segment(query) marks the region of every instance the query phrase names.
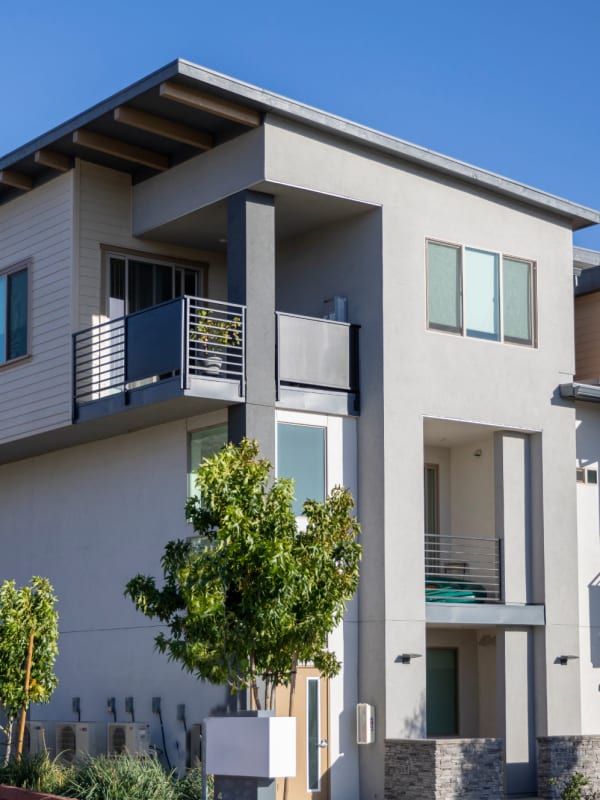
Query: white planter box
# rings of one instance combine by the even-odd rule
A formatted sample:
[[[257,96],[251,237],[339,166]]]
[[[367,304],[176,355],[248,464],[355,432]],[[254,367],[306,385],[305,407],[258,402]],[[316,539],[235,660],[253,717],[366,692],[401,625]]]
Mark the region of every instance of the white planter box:
[[[204,722],[205,728],[205,748],[206,770],[208,774],[267,778],[294,777],[296,773],[296,719],[292,717],[258,716],[239,716],[233,715],[206,718]]]

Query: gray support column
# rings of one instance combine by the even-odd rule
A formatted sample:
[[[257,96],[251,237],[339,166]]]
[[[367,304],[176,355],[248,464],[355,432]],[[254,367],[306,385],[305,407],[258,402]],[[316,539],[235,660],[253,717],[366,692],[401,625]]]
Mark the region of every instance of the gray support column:
[[[499,432],[494,435],[495,511],[495,522],[496,534],[502,541],[503,562],[502,567],[503,599],[505,603],[523,603],[531,602],[531,546],[529,442],[527,436]]]
[[[229,436],[232,441],[238,441],[245,436],[258,440],[262,455],[275,463],[275,423],[274,416],[275,394],[275,209],[273,196],[246,190],[228,198],[228,301],[246,305],[246,403],[229,408]]]
[[[507,794],[527,794],[536,790],[536,746],[534,698],[533,635],[531,629],[515,629],[497,630],[496,650],[497,658],[497,708],[498,736],[504,739],[506,767],[505,776],[505,789]]]

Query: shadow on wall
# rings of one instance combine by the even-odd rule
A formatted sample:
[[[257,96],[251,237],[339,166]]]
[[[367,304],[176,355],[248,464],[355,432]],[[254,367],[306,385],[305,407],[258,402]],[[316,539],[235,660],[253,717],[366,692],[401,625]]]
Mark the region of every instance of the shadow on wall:
[[[406,732],[406,738],[422,738],[426,737],[426,724],[425,701],[425,695],[422,693],[416,709],[410,717],[406,717],[404,721],[404,728]]]
[[[538,796],[544,800],[560,800],[562,792],[569,780],[576,772],[580,772],[592,779],[592,784],[588,788],[597,791],[597,776],[591,774],[586,764],[579,737],[539,737],[538,742]]]
[[[600,667],[600,638],[597,633],[600,628],[600,572],[588,583],[589,610],[590,630],[590,659],[593,667]]]

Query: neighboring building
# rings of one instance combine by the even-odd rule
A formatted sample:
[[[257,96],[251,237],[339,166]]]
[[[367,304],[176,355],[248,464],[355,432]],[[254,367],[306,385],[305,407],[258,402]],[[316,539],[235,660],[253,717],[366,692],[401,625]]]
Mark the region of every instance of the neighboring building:
[[[170,761],[183,768],[186,748],[182,703],[188,727],[227,702],[225,689],[201,684],[153,651],[154,627],[122,596],[125,583],[137,572],[157,574],[165,541],[190,534],[183,512],[193,466],[227,438],[256,437],[280,473],[297,478],[299,501],[343,482],[357,495],[364,551],[359,592],[331,643],[343,662],[343,673],[328,684],[305,672],[306,705],[298,711],[301,777],[289,797],[345,799],[495,797],[504,740],[506,791],[510,794],[536,791],[536,738],[600,733],[594,569],[598,554],[597,445],[586,462],[585,444],[600,439],[592,407],[560,395],[575,373],[572,231],[600,222],[599,213],[179,60],[4,158],[0,164],[0,576],[23,582],[36,572],[50,578],[61,601],[60,685],[51,704],[31,711],[35,720],[73,721],[72,698],[80,698],[81,719],[108,723],[107,698],[116,698],[116,718],[152,723],[152,741],[163,747],[151,698],[160,696]],[[375,743],[356,745],[356,708],[360,701],[375,708]],[[576,405],[595,434],[577,443],[587,482],[576,505]],[[319,706],[324,716],[317,740],[306,736]],[[215,346],[213,335],[227,337],[226,348]]]

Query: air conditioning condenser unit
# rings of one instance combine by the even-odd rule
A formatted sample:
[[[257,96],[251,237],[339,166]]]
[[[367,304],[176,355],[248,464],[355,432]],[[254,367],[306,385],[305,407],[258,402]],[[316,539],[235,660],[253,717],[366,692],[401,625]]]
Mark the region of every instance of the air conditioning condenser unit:
[[[149,755],[150,741],[150,725],[146,723],[108,723],[107,750],[109,755],[115,755],[126,754],[137,756],[144,756]]]
[[[35,755],[39,753],[45,752],[52,753],[52,746],[49,723],[28,721],[25,724],[23,746],[23,755]]]
[[[55,738],[56,754],[58,758],[68,763],[73,762],[76,758],[88,755],[93,756],[105,752],[106,730],[104,723],[88,722],[55,723]]]

